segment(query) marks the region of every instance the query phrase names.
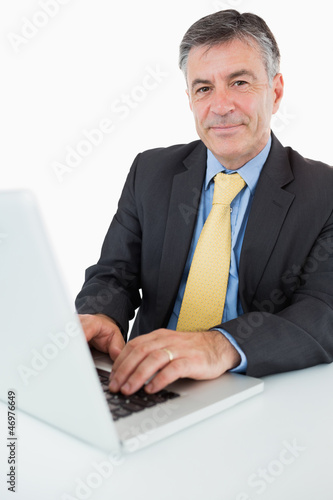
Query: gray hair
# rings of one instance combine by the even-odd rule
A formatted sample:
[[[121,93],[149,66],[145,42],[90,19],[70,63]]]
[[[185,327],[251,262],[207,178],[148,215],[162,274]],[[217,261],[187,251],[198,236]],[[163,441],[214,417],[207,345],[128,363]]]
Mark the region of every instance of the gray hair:
[[[187,74],[187,65],[189,52],[193,47],[204,46],[208,48],[237,39],[238,39],[250,44],[256,42],[260,49],[270,84],[271,86],[274,77],[279,72],[280,64],[280,52],[276,41],[271,31],[263,19],[256,15],[251,13],[241,13],[232,9],[228,9],[203,17],[192,25],[185,34],[180,45],[179,54],[179,66],[186,78]]]

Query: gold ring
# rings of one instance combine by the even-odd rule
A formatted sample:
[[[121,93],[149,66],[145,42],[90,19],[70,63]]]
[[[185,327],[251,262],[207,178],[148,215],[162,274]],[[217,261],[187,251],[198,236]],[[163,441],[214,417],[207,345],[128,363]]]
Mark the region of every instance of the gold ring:
[[[169,358],[169,362],[170,362],[174,359],[173,355],[171,351],[165,348],[162,349],[168,354]]]

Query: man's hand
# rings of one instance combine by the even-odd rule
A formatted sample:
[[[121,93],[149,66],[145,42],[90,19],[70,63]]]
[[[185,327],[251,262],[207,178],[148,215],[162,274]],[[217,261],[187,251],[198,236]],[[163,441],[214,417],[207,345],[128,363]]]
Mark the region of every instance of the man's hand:
[[[114,361],[125,346],[125,342],[118,326],[112,319],[105,315],[101,314],[92,315],[88,314],[78,315],[86,337],[86,339],[90,345],[102,352],[109,354],[111,359]]]
[[[146,391],[152,393],[156,392],[178,379],[187,377],[199,380],[216,378],[228,370],[237,366],[240,362],[240,357],[237,351],[220,331],[198,332],[179,332],[162,329],[136,338],[128,342],[114,363],[111,376],[110,391],[115,392],[120,390],[127,395],[134,393],[151,377],[158,372],[151,382],[144,387]],[[170,362],[169,352],[172,353],[173,358]]]

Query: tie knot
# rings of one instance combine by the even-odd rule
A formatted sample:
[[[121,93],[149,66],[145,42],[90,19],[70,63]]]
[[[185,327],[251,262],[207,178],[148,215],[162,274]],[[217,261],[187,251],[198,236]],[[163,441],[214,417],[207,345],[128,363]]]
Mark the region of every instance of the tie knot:
[[[213,200],[213,204],[217,204],[230,205],[232,201],[236,196],[243,188],[246,184],[242,177],[238,173],[232,174],[227,174],[220,172],[214,178],[215,185],[214,190]]]

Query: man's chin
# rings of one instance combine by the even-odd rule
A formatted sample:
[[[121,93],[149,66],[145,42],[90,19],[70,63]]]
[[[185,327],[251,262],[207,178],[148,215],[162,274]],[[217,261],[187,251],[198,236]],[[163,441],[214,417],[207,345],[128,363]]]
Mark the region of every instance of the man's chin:
[[[213,144],[207,145],[208,149],[212,152],[216,159],[226,168],[232,170],[237,169],[241,167],[255,156],[254,152],[252,157],[250,151],[247,151],[245,147],[240,147],[238,140],[235,144],[226,144],[227,140],[221,148],[221,144]]]

